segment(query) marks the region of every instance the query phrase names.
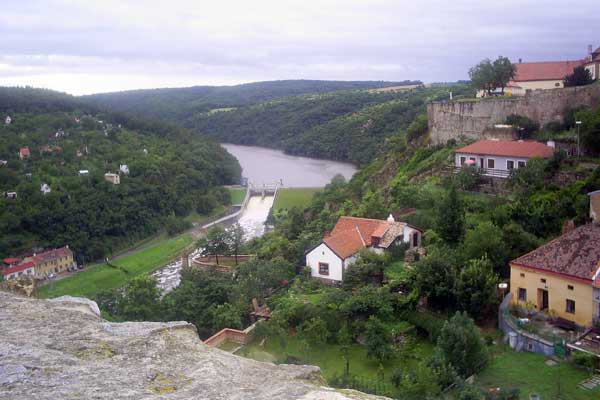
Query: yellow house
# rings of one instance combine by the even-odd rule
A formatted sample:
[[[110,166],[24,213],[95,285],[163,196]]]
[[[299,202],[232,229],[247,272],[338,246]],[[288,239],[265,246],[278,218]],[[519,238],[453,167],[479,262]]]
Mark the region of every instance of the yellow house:
[[[66,246],[61,248],[48,251],[25,258],[25,261],[32,261],[35,265],[34,269],[36,278],[42,278],[46,277],[51,273],[59,273],[74,265],[73,252]]]
[[[510,282],[513,302],[523,306],[528,306],[538,311],[544,311],[588,328],[600,319],[600,224],[594,222],[573,229],[540,247],[510,262],[511,272]],[[592,215],[594,204],[600,204],[595,197],[600,195],[600,191],[590,193]]]

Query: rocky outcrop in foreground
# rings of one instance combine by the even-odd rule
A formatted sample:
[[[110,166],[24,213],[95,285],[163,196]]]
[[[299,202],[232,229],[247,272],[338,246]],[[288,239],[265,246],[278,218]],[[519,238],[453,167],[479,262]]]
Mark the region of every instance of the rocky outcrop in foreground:
[[[283,399],[376,399],[376,397],[349,390],[338,390],[324,387],[319,368],[310,366],[275,365],[242,358],[204,345],[199,339],[194,326],[184,322],[157,323],[141,322],[111,323],[100,318],[97,305],[91,300],[67,297],[50,300],[38,300],[0,292],[0,398],[5,399]]]

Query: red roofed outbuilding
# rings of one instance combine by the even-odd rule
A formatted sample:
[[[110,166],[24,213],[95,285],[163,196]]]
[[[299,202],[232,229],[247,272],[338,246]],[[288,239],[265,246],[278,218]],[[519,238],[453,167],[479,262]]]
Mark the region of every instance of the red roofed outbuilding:
[[[473,165],[480,169],[484,175],[501,177],[505,178],[509,176],[511,170],[525,166],[530,159],[535,157],[544,158],[549,158],[554,154],[555,150],[552,141],[547,144],[535,141],[524,141],[480,140],[471,144],[455,150],[455,168],[461,168],[466,165]]]
[[[25,274],[34,276],[35,270],[35,265],[32,261],[27,262],[9,267],[2,270],[2,274],[5,280],[15,279],[20,276]]]
[[[311,276],[332,283],[342,281],[345,271],[356,259],[357,253],[364,248],[378,253],[382,253],[391,246],[406,242],[412,248],[421,246],[422,231],[403,222],[397,222],[391,216],[386,220],[382,220],[344,216],[340,217],[330,235],[326,235],[321,243],[315,247],[306,254],[306,265],[311,268]]]
[[[20,159],[26,159],[30,157],[30,151],[28,147],[22,147],[21,149],[20,147],[19,155]]]

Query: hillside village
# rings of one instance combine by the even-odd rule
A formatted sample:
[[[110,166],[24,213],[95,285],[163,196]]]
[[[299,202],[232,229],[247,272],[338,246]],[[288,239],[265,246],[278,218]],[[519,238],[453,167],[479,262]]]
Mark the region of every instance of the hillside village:
[[[193,212],[206,216],[233,202],[227,186],[240,179],[238,165],[214,142],[184,130],[164,140],[173,128],[148,132],[152,122],[131,126],[110,112],[82,113],[71,108],[54,111],[11,110],[2,129],[2,193],[0,220],[6,230],[1,241],[3,288],[13,291],[33,282],[40,298],[87,294],[111,324],[127,321],[188,321],[205,345],[255,360],[283,364],[317,364],[329,386],[402,399],[596,399],[600,394],[600,152],[600,49],[589,52],[588,58],[576,62],[514,63],[514,72],[481,98],[476,98],[477,88],[461,83],[432,87],[412,86],[401,94],[378,95],[341,91],[321,101],[349,102],[348,114],[334,115],[322,125],[303,126],[306,140],[318,142],[326,126],[365,141],[365,153],[354,153],[363,166],[349,182],[338,176],[299,206],[281,208],[270,215],[275,228],[261,236],[245,242],[238,226],[204,228],[193,241],[188,233]],[[183,266],[179,286],[163,294],[148,273],[179,257]],[[216,116],[200,116],[199,127],[264,112],[266,107],[253,105]],[[168,230],[168,239],[130,249],[121,260],[105,258],[115,251]],[[587,73],[585,82],[572,85],[569,77],[581,66]],[[26,379],[19,379],[0,391],[24,390]],[[112,351],[94,349],[92,358],[116,358]],[[168,392],[181,392],[190,381],[175,380]],[[402,123],[382,123],[399,110]],[[279,104],[305,104],[302,95]],[[275,111],[288,123],[288,109]],[[368,135],[374,125],[384,134]],[[89,264],[104,257],[106,263]]]

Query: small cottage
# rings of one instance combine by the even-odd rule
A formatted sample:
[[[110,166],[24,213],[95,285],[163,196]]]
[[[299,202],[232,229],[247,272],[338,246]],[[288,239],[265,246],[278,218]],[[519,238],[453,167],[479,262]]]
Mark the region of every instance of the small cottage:
[[[10,125],[12,121],[12,118],[10,116],[6,116],[5,121],[5,125]]]
[[[119,171],[124,174],[127,175],[129,174],[129,169],[127,164],[121,164],[119,167]]]
[[[51,192],[51,188],[50,187],[47,183],[42,183],[40,186],[40,192],[44,195],[45,195]]]
[[[535,141],[513,140],[515,141],[497,140],[480,140],[467,146],[461,148],[455,151],[455,166],[457,171],[466,166],[471,166],[477,168],[483,175],[504,178],[509,177],[511,170],[520,168],[526,166],[530,159],[535,157],[548,158],[553,155],[555,150],[553,142],[547,144]]]
[[[28,159],[30,156],[30,151],[28,147],[21,147],[19,153],[19,157],[21,160],[26,159]]]
[[[115,185],[121,184],[120,183],[120,175],[115,173],[107,173],[104,175],[104,179],[109,182]]]
[[[89,176],[89,170],[79,170],[79,176]]]
[[[395,246],[405,243],[410,248],[420,247],[422,238],[422,231],[403,222],[397,222],[391,214],[387,220],[381,220],[344,216],[339,219],[330,235],[325,235],[323,241],[306,254],[306,264],[311,270],[311,276],[329,283],[342,282],[345,272],[352,263],[356,261],[357,254],[361,249],[382,253]]]

